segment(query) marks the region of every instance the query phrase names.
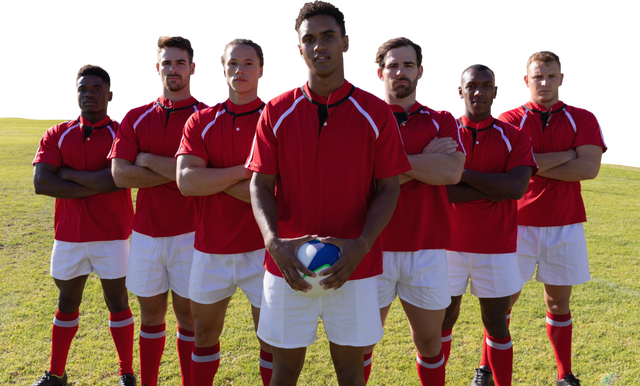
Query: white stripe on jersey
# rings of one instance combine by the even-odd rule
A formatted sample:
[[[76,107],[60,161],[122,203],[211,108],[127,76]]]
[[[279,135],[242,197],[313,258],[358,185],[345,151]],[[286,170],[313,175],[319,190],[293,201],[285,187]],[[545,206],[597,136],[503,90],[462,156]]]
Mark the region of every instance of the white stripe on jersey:
[[[460,132],[462,128],[458,123],[460,121],[456,120],[457,131],[458,133],[458,138],[460,145],[462,148],[464,154],[467,155],[466,150],[464,147]]]
[[[563,109],[563,110],[565,114],[568,118],[574,130],[574,132],[577,132],[577,128],[575,122],[569,112],[564,108]]]
[[[520,128],[524,128],[524,124],[526,120],[528,115],[528,111],[526,110],[525,109],[525,114],[524,114],[519,126]]]
[[[254,135],[254,139],[253,139],[251,148],[250,153],[244,166],[246,168],[248,168],[253,157],[255,146],[257,139],[257,130],[256,133]]]
[[[201,136],[202,136],[203,141],[204,139],[206,134],[210,127],[215,124],[216,121],[219,116],[225,113],[225,110],[223,109],[217,113],[213,121],[208,124],[203,131]]]
[[[291,107],[280,117],[273,129],[274,136],[278,137],[277,136],[276,132],[284,119],[285,118],[290,114],[292,113],[296,106],[301,100],[305,98],[303,94],[302,96],[295,100],[295,101]]]
[[[509,140],[507,138],[504,133],[504,132],[500,126],[494,125],[493,127],[499,131],[509,151],[509,154],[512,150],[512,147]]]
[[[146,115],[147,115],[155,109],[156,105],[156,103],[154,103],[153,107],[142,114],[134,124],[133,127],[133,131],[135,132],[138,125]]]
[[[61,136],[58,142],[58,149],[61,149],[61,147],[63,140],[68,133],[73,129],[79,126],[79,124],[77,124],[67,129]]]
[[[371,125],[376,135],[376,140],[378,139],[379,135],[379,130],[370,116],[356,101],[351,95],[349,98],[360,112],[361,113],[362,113],[369,122]]]

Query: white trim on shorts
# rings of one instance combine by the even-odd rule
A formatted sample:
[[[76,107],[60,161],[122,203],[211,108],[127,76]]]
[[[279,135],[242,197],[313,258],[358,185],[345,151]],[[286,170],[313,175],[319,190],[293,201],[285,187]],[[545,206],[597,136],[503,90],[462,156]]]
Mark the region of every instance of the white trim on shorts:
[[[389,306],[397,295],[402,300],[421,309],[432,310],[441,310],[447,308],[451,302],[451,297],[449,286],[446,251],[442,249],[436,250],[423,250],[411,252],[383,252],[383,274],[377,277],[378,299],[381,308]]]
[[[451,251],[447,250],[448,262],[448,274],[452,297],[464,295],[470,280],[470,292],[478,298],[498,298],[512,295],[520,291],[524,284],[519,271],[517,253],[495,254],[483,254]]]
[[[283,278],[274,275],[266,271],[264,279],[264,289],[257,335],[266,343],[279,348],[290,349],[310,346],[317,338],[318,318],[322,319],[328,341],[339,345],[363,347],[375,344],[382,339],[383,333],[377,298],[377,277],[347,281],[341,288],[319,298],[309,298],[298,295],[291,289]]]
[[[129,241],[126,239],[122,240],[99,241],[78,243],[54,240],[51,257],[50,272],[51,276],[59,280],[70,280],[80,276],[88,275],[93,272],[101,279],[118,279],[126,276],[129,257]]]
[[[133,231],[131,238],[131,249],[126,284],[128,290],[140,297],[149,297],[165,293],[170,289],[183,298],[188,298],[189,281],[194,248],[194,232],[170,237],[152,237]]]
[[[265,248],[245,253],[231,254],[210,254],[195,250],[194,253],[189,286],[189,298],[195,302],[203,304],[214,304],[233,295],[238,287],[244,292],[251,305],[260,309],[262,298],[263,287]]]
[[[523,280],[526,282],[532,279],[537,266],[536,280],[545,284],[562,286],[582,284],[590,280],[590,273],[587,249],[583,223],[578,223],[564,226],[547,227],[518,226],[518,256],[520,269]]]

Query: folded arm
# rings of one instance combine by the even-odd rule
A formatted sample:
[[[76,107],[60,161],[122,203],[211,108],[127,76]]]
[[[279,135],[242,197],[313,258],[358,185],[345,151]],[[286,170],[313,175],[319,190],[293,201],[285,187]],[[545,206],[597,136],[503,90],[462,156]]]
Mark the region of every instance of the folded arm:
[[[118,187],[127,188],[148,188],[166,184],[175,180],[175,167],[174,170],[174,175],[173,179],[168,178],[146,167],[139,166],[127,160],[118,158],[114,158],[112,161],[111,171],[115,182]]]
[[[226,168],[211,168],[207,167],[207,161],[199,157],[191,155],[179,155],[177,161],[177,183],[180,190],[185,196],[206,196],[225,191],[244,181],[248,181],[253,173],[246,169],[242,165]],[[237,194],[245,198],[249,197],[249,188],[247,183],[230,191]]]
[[[400,176],[400,183],[402,184],[414,179],[432,185],[447,185],[456,184],[460,179],[464,165],[465,157],[463,153],[456,150],[458,146],[457,142],[451,138],[435,138],[424,148],[420,154],[408,155],[412,170]]]
[[[38,163],[34,165],[33,181],[36,194],[50,196],[50,197],[67,199],[87,197],[100,193],[100,192],[72,181],[65,179],[57,175],[59,168],[55,165],[44,163]]]
[[[564,181],[579,181],[593,179],[597,177],[600,168],[603,149],[599,146],[595,145],[583,145],[575,148],[576,157],[566,162],[551,168],[545,169],[540,168],[537,174],[539,176]],[[534,154],[537,163],[540,156],[543,161],[546,154],[558,154],[556,153],[545,153],[541,154]]]

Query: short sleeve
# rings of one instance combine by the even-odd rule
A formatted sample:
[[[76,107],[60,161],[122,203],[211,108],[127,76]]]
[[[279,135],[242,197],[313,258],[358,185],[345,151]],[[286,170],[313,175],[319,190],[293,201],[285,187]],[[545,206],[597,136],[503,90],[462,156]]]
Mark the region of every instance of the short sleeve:
[[[506,171],[508,171],[519,166],[532,166],[532,175],[537,174],[538,167],[533,155],[532,141],[529,135],[526,131],[517,128],[513,130],[516,134],[514,136],[516,140],[508,157]]]
[[[204,129],[199,126],[202,126],[201,113],[194,113],[189,119],[185,125],[182,138],[176,156],[181,155],[191,155],[196,156],[208,162],[208,156],[202,133]]]
[[[273,105],[268,104],[262,114],[257,124],[256,131],[249,155],[245,164],[245,168],[258,173],[273,175],[279,175],[278,152],[278,139],[273,131],[274,126],[271,121]]]
[[[446,111],[442,111],[440,120],[439,125],[438,138],[452,138],[459,144],[456,150],[461,152],[466,155],[466,151],[465,151],[460,138],[457,125],[455,119],[452,114]]]
[[[374,146],[374,166],[373,175],[374,179],[387,178],[407,172],[411,169],[402,141],[397,122],[389,106],[385,102],[383,107],[380,110],[379,118],[376,123],[379,129],[379,134]]]
[[[140,151],[138,138],[133,127],[134,121],[134,117],[130,111],[124,118],[113,144],[112,150],[109,155],[109,159],[117,158],[124,159],[134,164],[136,158]]]
[[[601,129],[601,128],[595,116],[587,110],[577,110],[580,111],[580,115],[576,117],[576,136],[573,148],[584,145],[595,145],[603,147],[603,154],[607,149]]]
[[[62,156],[58,144],[60,134],[59,130],[59,126],[54,126],[47,130],[41,139],[39,145],[36,155],[32,163],[34,165],[37,163],[47,163],[58,167],[62,166]]]

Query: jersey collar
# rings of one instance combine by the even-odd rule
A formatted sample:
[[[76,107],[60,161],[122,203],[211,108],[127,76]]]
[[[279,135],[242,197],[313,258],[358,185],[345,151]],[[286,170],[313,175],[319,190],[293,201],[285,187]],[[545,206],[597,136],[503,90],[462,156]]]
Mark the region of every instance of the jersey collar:
[[[104,127],[107,127],[112,121],[110,117],[108,116],[97,122],[93,123],[86,119],[81,116],[79,116],[77,120],[77,121],[81,127],[85,127],[95,129],[100,129]]]
[[[477,130],[483,130],[493,126],[495,119],[495,118],[491,116],[488,118],[477,123],[470,120],[464,115],[459,119],[460,123],[466,127],[469,128]]]
[[[308,82],[302,87],[305,94],[315,102],[332,107],[331,105],[338,104],[348,97],[354,87],[346,79],[343,85],[332,93],[330,94],[329,99],[315,94],[309,89]]]
[[[193,106],[197,104],[198,102],[193,96],[185,100],[174,102],[162,96],[157,99],[157,102],[167,109],[172,109],[176,110]]]
[[[547,109],[543,106],[529,101],[523,106],[527,109],[536,112],[540,113],[541,112],[547,112]],[[562,110],[566,105],[562,101],[558,101],[557,103],[552,106],[549,112],[552,113],[552,114]]]
[[[261,100],[259,97],[246,104],[242,105],[237,105],[232,102],[228,98],[224,103],[224,107],[227,112],[233,115],[240,115],[245,113],[249,113],[254,111],[262,109],[265,104]]]

